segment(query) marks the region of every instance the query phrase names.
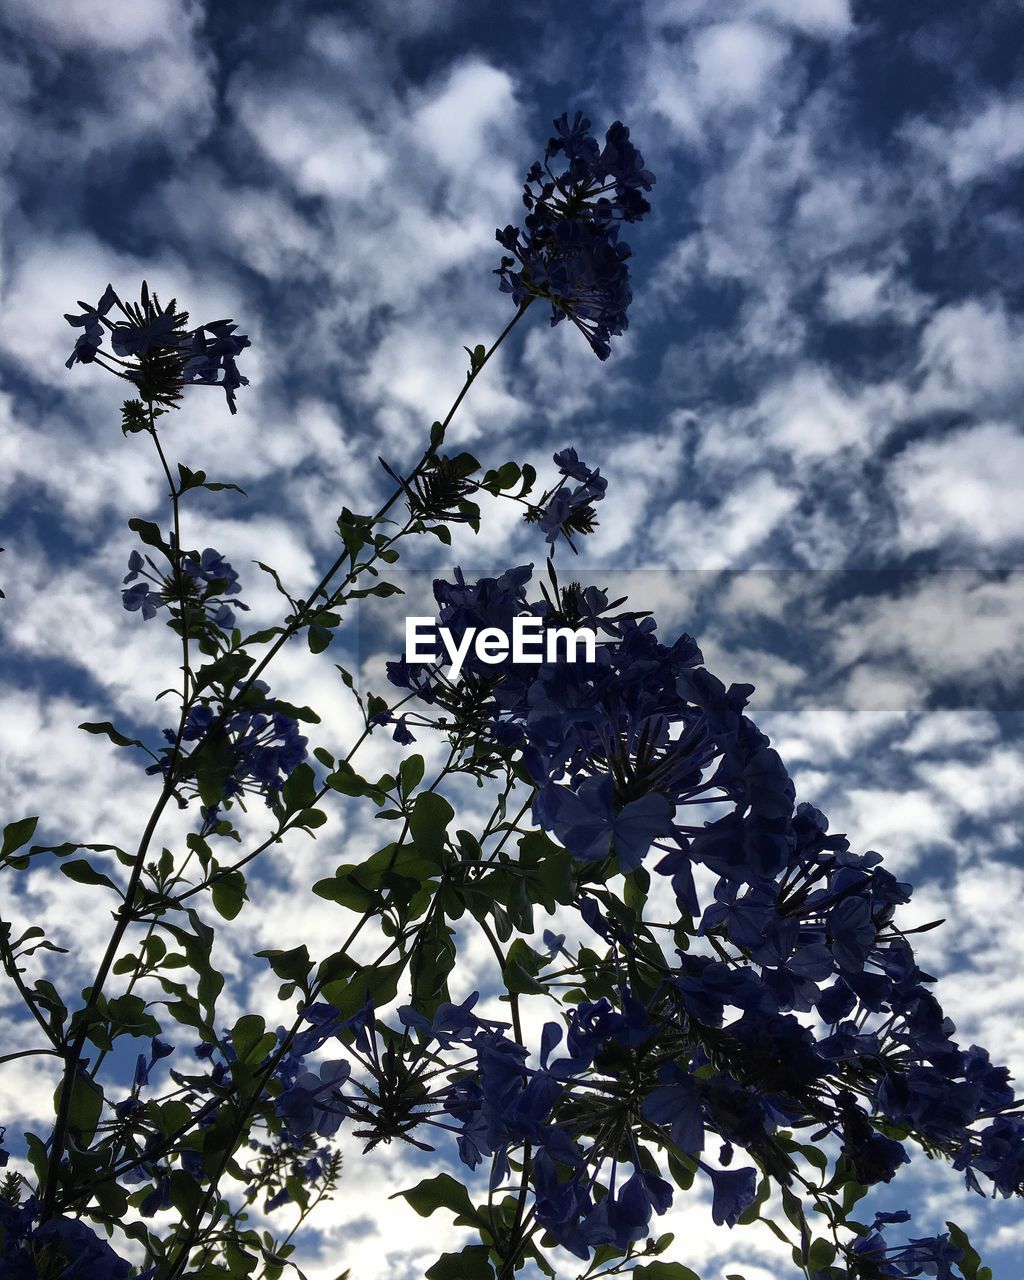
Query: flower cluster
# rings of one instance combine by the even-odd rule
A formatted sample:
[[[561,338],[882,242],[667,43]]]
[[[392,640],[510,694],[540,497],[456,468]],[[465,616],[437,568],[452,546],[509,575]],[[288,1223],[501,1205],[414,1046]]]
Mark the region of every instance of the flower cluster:
[[[180,607],[182,600],[204,611],[209,621],[220,630],[229,630],[235,626],[235,616],[231,608],[247,610],[248,606],[238,600],[233,600],[230,607],[222,597],[234,595],[241,591],[238,575],[232,566],[214,548],[206,548],[202,553],[194,552],[183,555],[180,559],[177,571],[163,575],[150,558],[134,550],[129,556],[129,570],[122,582],[136,584],[122,591],[123,607],[130,612],[140,612],[145,620],[153,618],[161,607]]]
[[[884,1225],[909,1221],[910,1216],[906,1211],[876,1214],[869,1233],[856,1241],[850,1252],[861,1268],[872,1267],[870,1275],[896,1278],[925,1276],[936,1276],[943,1280],[954,1280],[951,1266],[964,1261],[964,1251],[952,1243],[947,1232],[935,1237],[913,1239],[901,1246],[890,1246],[880,1228]]]
[[[96,362],[134,384],[147,403],[172,407],[180,397],[182,388],[189,384],[220,385],[224,390],[230,412],[236,413],[235,392],[249,381],[237,371],[236,357],[251,344],[247,336],[235,333],[237,323],[222,319],[186,330],[187,312],[176,312],[174,299],[165,309],[144,282],[139,303],[125,305],[109,284],[95,307],[79,301],[83,313],[64,315],[71,327],[82,329],[65,367]],[[105,334],[109,331],[112,355],[101,350]],[[124,318],[113,322],[107,316],[115,306]]]
[[[637,1240],[669,1192],[635,1151],[627,1180],[616,1174],[625,1134],[684,1152],[713,1182],[716,1221],[733,1224],[756,1197],[756,1169],[716,1169],[701,1156],[711,1134],[750,1153],[762,1170],[788,1185],[795,1167],[775,1133],[806,1126],[839,1139],[843,1174],[864,1185],[889,1181],[908,1156],[904,1142],[882,1131],[892,1128],[944,1153],[978,1191],[985,1176],[1004,1196],[1024,1192],[1024,1123],[1005,1068],[993,1065],[981,1047],[962,1048],[893,916],[912,890],[882,867],[878,853],[856,854],[814,806],[796,803],[794,786],[777,752],[744,712],[752,685],[725,686],[704,668],[701,652],[688,634],[663,645],[651,617],[614,611],[604,592],[574,585],[528,600],[529,565],[493,578],[434,583],[441,619],[457,635],[472,627],[507,627],[516,613],[536,613],[549,625],[588,625],[600,638],[594,662],[486,665],[468,658],[457,688],[433,667],[391,664],[389,678],[447,714],[435,722],[447,732],[470,703],[475,734],[487,738],[496,754],[518,752],[535,786],[533,817],[576,859],[582,885],[641,871],[653,848],[653,870],[669,879],[686,933],[709,944],[707,953],[679,949],[670,960],[637,923],[616,915],[600,892],[581,893],[576,902],[586,923],[608,943],[617,966],[644,974],[643,987],[577,1005],[570,1017],[567,1058],[532,1073],[521,1045],[491,1033],[476,1036],[477,1068],[454,1089],[449,1109],[461,1122],[460,1150],[469,1165],[490,1155],[501,1178],[512,1145],[531,1144],[536,1217],[560,1242],[583,1257],[588,1246]],[[904,1276],[941,1246],[920,1240],[885,1254],[878,1274]],[[692,869],[697,863],[712,873],[716,884],[710,901],[699,902]],[[713,804],[726,812],[699,825],[686,818],[694,804]],[[595,1199],[592,1185],[603,1160],[610,1171],[606,1197]],[[795,1015],[817,1013],[817,1032]],[[573,1102],[573,1088],[586,1086],[586,1102]],[[641,1115],[640,1130],[622,1118]],[[549,1053],[557,1028],[545,1033]]]
[[[601,360],[610,356],[610,338],[625,331],[631,294],[627,262],[632,249],[619,238],[620,223],[638,221],[651,210],[641,191],[650,191],[655,178],[644,166],[643,158],[629,139],[629,130],[618,120],[608,129],[603,149],[589,131],[591,122],[577,111],[571,125],[567,113],[554,122],[557,135],[548,142],[543,163],[537,161],[528,173],[523,199],[528,211],[524,231],[511,225],[495,233],[499,242],[508,252],[497,271],[502,291],[510,293],[517,306],[537,296],[550,301],[552,326],[567,317],[579,328]],[[561,157],[560,172],[555,173],[550,165]]]
[[[591,469],[578,458],[575,449],[567,448],[552,456],[563,478],[556,489],[542,504],[542,509],[536,514],[529,512],[526,518],[531,522],[535,519],[549,543],[554,544],[560,536],[564,536],[575,553],[572,534],[585,535],[593,531],[597,524],[593,504],[603,499],[607,489],[607,481],[597,469]],[[566,483],[567,478],[581,481],[576,487],[570,490]]]
[[[6,1280],[36,1280],[40,1276],[81,1280],[128,1280],[133,1271],[132,1265],[121,1257],[83,1220],[60,1216],[40,1223],[41,1205],[34,1196],[14,1206],[0,1196],[0,1271]],[[137,1280],[147,1280],[154,1275],[156,1268],[151,1266]]]
[[[191,777],[206,805],[203,818],[208,829],[217,822],[219,801],[243,798],[248,793],[263,794],[270,805],[286,779],[307,757],[307,738],[299,733],[299,723],[268,696],[270,687],[263,681],[254,681],[246,697],[257,700],[256,705],[241,707],[225,715],[221,706],[211,701],[199,702],[189,710],[180,737],[168,727],[163,736],[170,745],[162,750],[162,758],[146,771],[152,773],[173,771],[179,782]],[[179,743],[199,744],[182,760]]]

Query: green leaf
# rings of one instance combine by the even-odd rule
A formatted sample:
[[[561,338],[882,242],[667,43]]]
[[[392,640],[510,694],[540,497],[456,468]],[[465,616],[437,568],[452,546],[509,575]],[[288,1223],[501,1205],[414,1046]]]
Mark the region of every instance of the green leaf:
[[[105,735],[114,743],[119,746],[136,746],[141,747],[144,745],[139,740],[128,737],[122,734],[109,722],[100,722],[94,723],[87,722],[79,724],[78,728],[89,733],[100,735]]]
[[[428,1217],[439,1208],[447,1208],[457,1215],[475,1221],[478,1217],[466,1188],[449,1174],[442,1173],[432,1178],[425,1179],[412,1188],[392,1194],[389,1198],[404,1197],[419,1216]]]
[[[27,1147],[29,1161],[36,1175],[37,1180],[40,1186],[45,1185],[49,1160],[48,1149],[41,1138],[27,1131],[24,1135]]]
[[[413,947],[410,964],[412,1006],[425,1017],[432,1018],[440,1004],[450,998],[447,979],[456,964],[456,950],[454,942],[454,931],[446,925],[443,916],[438,914],[433,917],[419,935]]]
[[[178,1210],[185,1221],[193,1221],[198,1215],[204,1202],[204,1193],[196,1179],[182,1169],[174,1169],[169,1174],[170,1197],[174,1208]]]
[[[233,920],[239,913],[246,898],[246,883],[244,875],[236,870],[221,876],[212,883],[211,896],[214,907],[224,919]]]
[[[315,803],[317,791],[314,771],[308,763],[301,763],[290,774],[282,787],[281,794],[283,802],[288,813],[292,813],[311,806]]]
[[[79,884],[104,886],[114,890],[120,894],[120,890],[110,878],[97,870],[87,860],[79,860],[61,864],[59,869],[66,877]]]
[[[201,487],[206,480],[206,472],[201,470],[194,472],[185,465],[179,462],[178,466],[179,476],[179,494],[196,487]]]
[[[373,909],[378,900],[378,892],[366,888],[348,873],[356,870],[354,866],[344,865],[337,869],[335,876],[317,881],[312,886],[313,892],[318,896],[354,911],[362,913]]]
[[[399,775],[401,794],[406,797],[412,793],[422,780],[425,770],[425,763],[422,755],[415,754],[403,759],[399,766]]]
[[[979,1269],[981,1262],[980,1256],[971,1244],[966,1232],[951,1220],[946,1222],[952,1244],[963,1251],[964,1257],[958,1265],[963,1275],[966,1280],[981,1280]]]
[[[146,1002],[140,997],[133,994],[125,993],[110,1000],[106,1005],[106,1014],[110,1022],[113,1035],[126,1034],[139,1038],[146,1036],[158,1036],[161,1028],[155,1018],[146,1011]]]
[[[68,1125],[75,1130],[80,1146],[88,1146],[94,1136],[102,1111],[104,1099],[102,1091],[87,1075],[77,1071],[71,1089],[71,1097],[68,1115]],[[55,1091],[54,1100],[55,1111],[60,1109],[63,1087],[63,1081]]]
[[[183,493],[193,488],[199,487],[215,492],[226,490],[230,490],[245,496],[245,491],[236,484],[227,482],[207,482],[205,471],[201,470],[194,472],[182,463],[177,463],[180,477],[179,493]]]
[[[352,796],[369,796],[382,803],[385,797],[376,786],[357,773],[347,761],[339,761],[336,770],[327,777],[325,782],[330,789],[340,793]]]
[[[868,1187],[862,1184],[856,1182],[846,1183],[843,1189],[842,1207],[845,1214],[849,1213],[859,1200],[868,1194]]]
[[[417,796],[410,819],[410,830],[418,853],[434,862],[439,868],[443,863],[442,856],[446,838],[447,827],[454,818],[454,810],[446,799],[434,792],[424,792]]]
[[[333,640],[333,633],[319,622],[312,622],[309,627],[307,634],[307,641],[310,652],[316,655],[327,649]]]
[[[405,961],[401,960],[390,964],[364,967],[355,971],[351,977],[327,983],[322,987],[322,995],[345,1017],[350,1017],[362,1008],[368,994],[377,1009],[395,999],[399,979],[405,967]]]
[[[327,823],[328,819],[326,812],[316,808],[304,808],[294,815],[292,821],[294,826],[310,832],[321,827]]]
[[[632,1275],[643,1280],[700,1280],[698,1274],[681,1263],[660,1261],[640,1265],[635,1268]]]
[[[495,1274],[488,1257],[489,1250],[487,1245],[469,1245],[458,1253],[445,1253],[424,1273],[427,1280],[494,1280]]]
[[[258,1063],[277,1043],[276,1035],[266,1031],[264,1019],[257,1014],[244,1015],[237,1020],[231,1032],[232,1045],[237,1055],[236,1061]]]
[[[128,528],[138,534],[143,543],[164,550],[168,546],[164,541],[159,527],[152,522],[137,518],[133,518],[128,520]]]
[[[270,966],[277,977],[303,985],[313,965],[306,945],[303,944],[295,948],[282,951],[266,950],[255,953],[256,957],[268,959]]]
[[[6,825],[3,830],[3,842],[0,856],[5,856],[13,852],[27,843],[34,833],[38,822],[38,816],[24,818]]]

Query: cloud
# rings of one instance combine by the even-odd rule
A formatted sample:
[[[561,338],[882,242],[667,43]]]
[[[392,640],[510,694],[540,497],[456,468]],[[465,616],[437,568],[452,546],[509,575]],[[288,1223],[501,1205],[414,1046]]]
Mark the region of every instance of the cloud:
[[[63,2],[59,0],[7,0],[4,17],[13,27],[38,39],[69,49],[84,48],[102,52],[132,53],[149,44],[162,42],[177,29],[190,27],[201,17],[203,5],[195,0],[140,0],[121,11],[102,6]]]
[[[888,479],[899,500],[897,536],[906,551],[950,543],[962,558],[970,557],[973,549],[999,554],[1020,543],[1022,531],[1018,498],[1024,481],[1024,438],[1019,427],[1006,422],[989,422],[949,433],[944,439],[924,439],[910,446],[893,460]]]
[[[922,412],[936,409],[990,413],[1009,412],[1017,405],[1024,381],[1020,356],[1024,346],[1024,319],[1008,310],[1002,299],[970,299],[941,308],[930,319],[921,335],[920,370],[924,380],[917,396],[917,408]]]
[[[508,130],[510,117],[518,114],[513,81],[507,73],[474,58],[453,67],[442,90],[413,111],[410,123],[415,138],[448,173],[459,174],[479,170],[481,161],[489,156],[492,132],[497,125],[502,134]]]
[[[1015,164],[1024,154],[1024,101],[1017,95],[1008,94],[948,115],[941,123],[916,119],[905,131],[909,139],[924,149],[945,167],[950,181],[956,186],[965,186],[983,179],[991,179],[1001,171]]]
[[[915,323],[925,304],[923,299],[898,276],[894,266],[889,265],[877,270],[836,267],[829,268],[826,275],[824,305],[831,318],[848,323],[875,324],[888,317],[905,324]]]
[[[763,475],[755,478],[711,509],[704,508],[696,502],[685,499],[672,503],[655,523],[655,538],[675,562],[667,567],[713,569],[760,561],[758,550],[779,519],[795,505],[797,497],[794,491],[780,484],[770,476]]]
[[[704,28],[695,36],[691,49],[698,97],[706,109],[750,104],[760,99],[765,91],[767,83],[777,72],[787,53],[787,43],[770,31],[751,23],[735,22],[715,24]]]
[[[710,19],[725,20],[763,20],[819,37],[833,37],[845,35],[853,28],[849,0],[648,0],[646,10],[652,23],[668,25],[697,25]]]

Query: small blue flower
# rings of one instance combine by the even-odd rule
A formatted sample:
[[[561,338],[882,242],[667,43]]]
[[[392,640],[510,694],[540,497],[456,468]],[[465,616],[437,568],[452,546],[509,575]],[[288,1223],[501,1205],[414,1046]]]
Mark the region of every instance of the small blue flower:
[[[101,320],[118,300],[109,282],[103,295],[96,307],[89,307],[84,303],[79,304],[87,309],[80,315],[65,314],[65,318],[72,327],[81,328],[85,331],[77,340],[71,356],[66,363],[66,368],[71,369],[75,363],[93,363],[103,339],[103,328]]]
[[[275,1113],[282,1118],[290,1135],[296,1136],[315,1131],[320,1137],[328,1137],[336,1133],[347,1111],[347,1106],[340,1088],[347,1080],[351,1072],[350,1064],[345,1059],[321,1064],[318,1073],[308,1070],[300,1072],[292,1084],[275,1102]]]
[[[716,1170],[701,1162],[700,1166],[712,1178],[713,1190],[712,1219],[718,1225],[735,1226],[739,1218],[753,1203],[756,1197],[757,1177],[755,1169],[751,1168]]]
[[[238,373],[235,357],[252,344],[246,335],[233,336],[238,324],[228,319],[201,326],[194,331],[183,368],[183,377],[186,383],[195,382],[223,386],[231,414],[236,413],[235,392],[241,385],[247,385],[249,380]]]

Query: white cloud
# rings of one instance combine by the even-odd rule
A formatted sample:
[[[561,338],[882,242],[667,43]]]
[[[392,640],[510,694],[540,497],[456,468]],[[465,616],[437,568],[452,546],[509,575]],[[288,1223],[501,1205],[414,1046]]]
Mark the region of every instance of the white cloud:
[[[919,370],[924,379],[915,400],[918,411],[949,410],[988,413],[1009,413],[1017,408],[1024,385],[1024,320],[1008,312],[1002,300],[987,301],[970,299],[943,307],[931,317],[922,335]]]
[[[763,14],[812,35],[824,37],[845,35],[853,29],[853,22],[849,0],[753,0],[753,12]]]
[[[996,553],[1017,543],[1024,534],[1019,497],[1024,480],[1024,438],[1019,427],[1006,423],[990,422],[956,431],[941,439],[925,439],[910,446],[892,462],[887,479],[898,498],[898,527],[900,543],[907,551],[949,542],[958,547],[982,549]]]
[[[898,588],[869,600],[853,599],[830,613],[829,655],[838,672],[849,667],[867,698],[876,679],[887,674],[907,685],[909,699],[895,706],[914,707],[934,682],[959,682],[964,692],[979,682],[994,697],[1001,686],[1009,692],[1017,687],[1022,672],[1021,636],[1024,625],[1024,595],[1016,575],[997,581],[969,571],[949,570],[899,582]],[[849,705],[872,705],[854,700]]]
[[[349,199],[366,198],[384,181],[391,162],[382,138],[361,122],[341,97],[326,97],[315,89],[296,84],[284,88],[253,84],[236,90],[234,98],[238,118],[281,173],[307,194]]]
[[[834,267],[827,271],[824,304],[831,317],[841,321],[871,324],[890,317],[903,323],[912,323],[919,317],[925,301],[899,277],[892,265],[875,270],[865,270]]]
[[[1024,99],[1008,95],[990,100],[941,123],[916,119],[905,131],[908,137],[944,166],[952,183],[959,186],[998,176],[999,171],[1017,162],[1024,153]]]
[[[130,6],[115,7],[90,3],[86,0],[6,0],[4,16],[14,26],[35,37],[65,48],[82,48],[128,54],[151,43],[162,41],[168,33],[195,23],[202,14],[201,0],[134,0]]]
[[[498,125],[503,134],[509,129],[510,117],[517,114],[512,79],[507,73],[476,59],[452,68],[442,91],[412,112],[411,125],[416,140],[426,147],[434,158],[450,171],[458,173],[477,169],[481,160],[488,155],[491,131]]]
[[[753,20],[762,19],[812,35],[825,38],[846,35],[853,27],[849,0],[648,0],[646,7],[650,22],[664,24],[696,24],[710,20]]]
[[[654,526],[654,542],[662,549],[664,567],[714,569],[730,567],[751,567],[763,561],[754,553],[780,521],[795,505],[798,497],[793,490],[782,485],[769,475],[759,475],[732,493],[718,506],[710,511],[691,499],[682,499],[672,503]]]
[[[787,52],[786,42],[770,31],[751,23],[734,22],[717,24],[703,28],[694,39],[692,50],[697,92],[704,106],[749,104],[762,97],[768,82],[777,72]]]

